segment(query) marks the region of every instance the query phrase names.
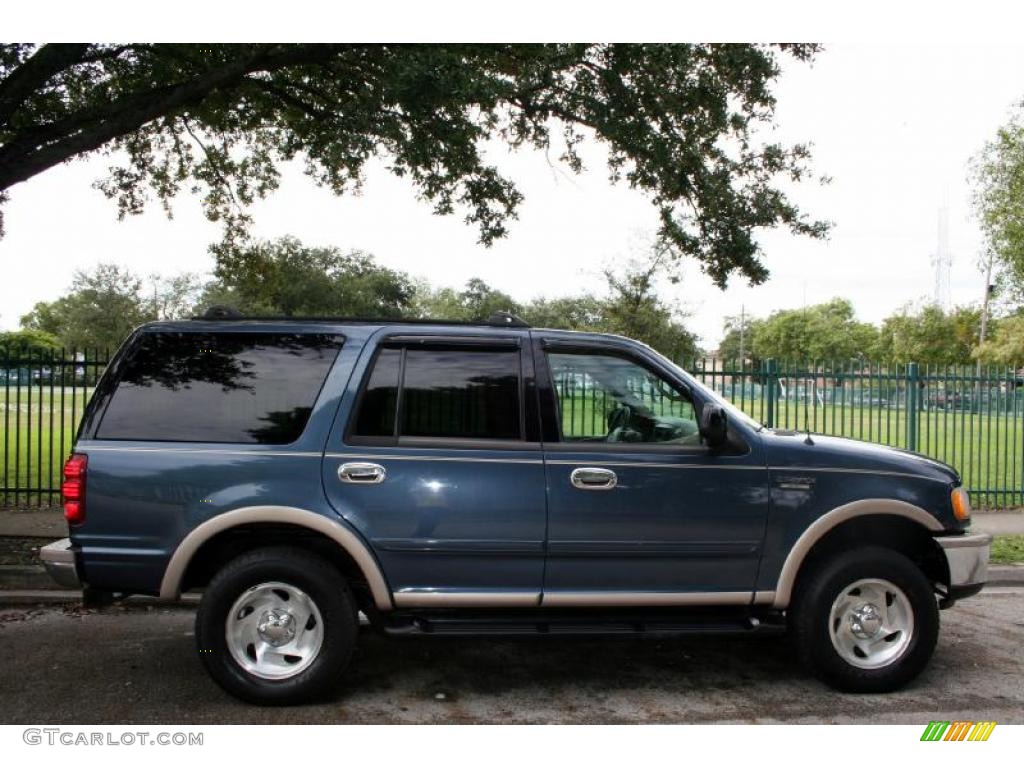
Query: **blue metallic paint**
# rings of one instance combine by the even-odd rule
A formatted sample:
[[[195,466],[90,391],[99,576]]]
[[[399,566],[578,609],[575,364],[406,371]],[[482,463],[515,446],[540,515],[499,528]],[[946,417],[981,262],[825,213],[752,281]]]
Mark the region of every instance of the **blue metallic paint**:
[[[832,509],[859,499],[890,498],[905,501],[932,513],[947,531],[957,532],[963,529],[951,514],[950,491],[959,481],[955,471],[945,465],[918,455],[855,440],[815,436],[809,446],[803,434],[777,433],[765,430],[761,433],[767,456],[772,487],[771,506],[764,545],[764,555],[758,577],[756,590],[773,590],[786,557],[799,536],[818,518]],[[806,490],[786,488],[795,479],[810,485]]]
[[[414,451],[416,458],[394,458],[411,455],[407,449],[395,448],[369,450],[361,446],[358,456],[386,467],[387,480],[380,485],[364,486],[340,483],[336,468],[347,459],[336,456],[325,457],[323,475],[328,497],[340,514],[362,533],[376,551],[393,589],[440,588],[463,591],[502,589],[517,591],[541,591],[544,565],[545,511],[544,472],[540,451],[461,450]],[[422,459],[424,452],[438,455]]]
[[[549,548],[545,592],[595,590],[701,592],[753,590],[768,509],[768,481],[759,445],[743,457],[716,457],[700,453],[672,454],[567,452],[549,453],[548,475],[549,495]],[[619,481],[611,492],[588,491],[575,488],[569,481],[570,471],[577,466],[607,467],[615,472]]]
[[[70,531],[85,582],[99,589],[157,594],[167,561],[185,535],[205,520],[235,508],[253,505],[288,505],[324,515],[356,532],[373,549],[391,588],[521,593],[611,591],[737,593],[773,590],[787,553],[812,522],[835,507],[864,497],[901,499],[931,512],[948,532],[962,531],[950,510],[949,491],[959,481],[953,469],[919,456],[855,441],[786,434],[754,429],[735,420],[730,425],[747,450],[737,455],[692,449],[527,444],[457,448],[449,445],[375,446],[346,444],[344,431],[375,344],[390,333],[408,332],[408,326],[234,321],[153,324],[141,330],[229,331],[246,329],[335,332],[347,338],[299,441],[288,446],[124,442],[92,439],[99,413],[91,412],[74,450],[89,455],[87,522]],[[641,360],[678,385],[688,388],[697,402],[710,397],[698,383],[642,344],[604,335],[480,328],[471,334],[543,338],[614,347]],[[380,486],[343,485],[336,470],[349,456],[386,465],[388,477]],[[567,480],[575,466],[607,466],[616,472],[620,484],[610,492],[580,491]],[[417,326],[417,334],[451,334],[451,326]]]
[[[738,424],[740,450],[717,452],[701,447],[658,445],[551,443],[546,450],[548,490],[548,555],[544,594],[603,590],[623,592],[750,593],[752,598],[768,511],[768,474],[760,439]],[[535,355],[544,355],[547,348],[574,348],[581,351],[624,356],[648,368],[691,395],[698,414],[706,397],[702,389],[645,346],[617,337],[539,331]],[[580,466],[605,468],[616,472],[617,486],[608,492],[577,489],[569,481],[571,471]],[[543,361],[537,365],[540,377],[548,367]]]
[[[411,447],[364,445],[346,436],[349,417],[373,355],[369,348],[357,365],[328,439],[323,468],[323,481],[330,504],[371,543],[393,589],[441,589],[458,591],[503,590],[511,592],[540,592],[543,581],[546,516],[543,458],[540,444],[509,441],[508,447],[452,448],[453,441],[441,441],[438,448],[419,440]],[[385,467],[388,479],[377,487],[340,483],[336,470],[344,461],[371,461]],[[460,332],[459,337],[504,338],[526,343],[529,333],[515,330]],[[451,327],[417,327],[415,337],[451,336]],[[393,327],[378,329],[372,343],[378,343],[395,334],[410,336],[409,328]]]

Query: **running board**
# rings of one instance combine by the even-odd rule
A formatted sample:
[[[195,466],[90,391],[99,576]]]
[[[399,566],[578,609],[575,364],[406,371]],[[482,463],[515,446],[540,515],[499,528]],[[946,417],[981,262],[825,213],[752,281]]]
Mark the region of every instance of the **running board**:
[[[778,614],[752,615],[747,610],[742,614],[695,612],[689,615],[681,613],[628,614],[540,613],[534,612],[480,613],[432,612],[396,612],[382,617],[381,627],[387,634],[395,636],[617,636],[632,635],[665,636],[705,634],[778,634],[785,631],[785,623]]]

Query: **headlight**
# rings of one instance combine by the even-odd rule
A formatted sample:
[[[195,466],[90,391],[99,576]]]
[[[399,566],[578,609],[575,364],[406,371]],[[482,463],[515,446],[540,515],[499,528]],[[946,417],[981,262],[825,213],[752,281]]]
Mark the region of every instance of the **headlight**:
[[[969,522],[971,515],[971,508],[969,496],[966,490],[962,487],[958,487],[953,490],[951,494],[951,499],[954,515],[956,519],[962,522]]]

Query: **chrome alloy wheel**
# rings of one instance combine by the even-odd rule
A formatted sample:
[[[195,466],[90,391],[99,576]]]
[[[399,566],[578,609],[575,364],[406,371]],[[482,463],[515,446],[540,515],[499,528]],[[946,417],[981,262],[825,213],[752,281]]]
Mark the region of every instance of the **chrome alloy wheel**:
[[[874,669],[886,666],[899,658],[909,646],[914,634],[914,614],[909,600],[902,590],[890,582],[880,579],[862,579],[851,584],[840,592],[832,606],[829,619],[829,630],[832,644],[844,661],[859,668]]]
[[[310,666],[319,654],[324,638],[323,620],[316,604],[307,594],[292,585],[281,582],[268,582],[259,584],[247,590],[236,600],[227,617],[225,630],[228,648],[232,657],[245,671],[263,679],[280,680],[295,676]]]

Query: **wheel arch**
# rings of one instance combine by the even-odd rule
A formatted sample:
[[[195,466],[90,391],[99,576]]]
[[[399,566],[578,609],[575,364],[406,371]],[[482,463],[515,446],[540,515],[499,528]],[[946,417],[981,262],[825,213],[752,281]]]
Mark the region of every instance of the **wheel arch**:
[[[303,530],[326,539],[339,548],[364,578],[373,602],[378,610],[387,611],[393,607],[390,589],[374,555],[358,535],[343,525],[323,515],[303,509],[285,506],[268,505],[238,508],[218,515],[204,522],[188,533],[175,549],[164,572],[160,588],[160,599],[175,600],[180,594],[184,578],[197,555],[204,547],[225,534],[260,525],[281,525]]]
[[[926,537],[940,556],[941,550],[931,537],[944,530],[942,524],[930,513],[918,506],[895,499],[863,499],[839,506],[818,518],[803,532],[790,549],[782,567],[772,601],[773,607],[783,609],[788,608],[795,587],[805,565],[812,564],[816,555],[828,550],[830,545],[836,545],[860,534],[865,543],[874,543],[900,550],[904,539],[898,535],[891,539],[876,540],[882,534],[906,532],[912,539],[916,536]],[[940,565],[946,565],[943,558]]]

